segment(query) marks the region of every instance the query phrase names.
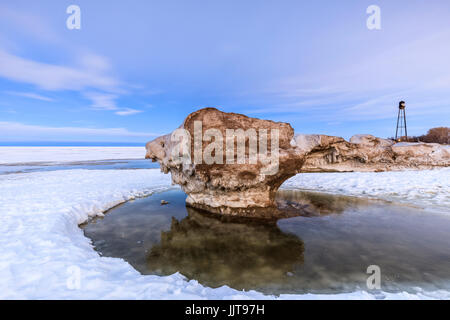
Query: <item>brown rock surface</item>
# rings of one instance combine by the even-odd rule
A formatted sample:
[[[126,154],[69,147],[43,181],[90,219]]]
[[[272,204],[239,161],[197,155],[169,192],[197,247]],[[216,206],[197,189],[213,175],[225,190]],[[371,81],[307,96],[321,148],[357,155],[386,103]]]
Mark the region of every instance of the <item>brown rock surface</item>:
[[[436,167],[444,167],[450,165],[450,148],[444,145],[425,143],[395,143],[391,140],[384,139],[375,137],[371,135],[354,135],[348,143],[343,138],[320,135],[298,135],[294,138],[297,143],[297,148],[306,151],[304,163],[301,172],[346,171],[386,171],[416,169],[430,169]]]
[[[160,137],[148,143],[146,157],[160,163],[161,170],[166,173],[171,172],[173,182],[180,185],[188,197],[186,201],[188,205],[217,213],[250,216],[265,216],[273,214],[273,209],[275,205],[275,193],[285,180],[299,172],[304,158],[290,144],[295,134],[290,124],[257,119],[234,113],[225,113],[213,108],[206,108],[196,111],[188,116],[180,127],[188,131],[194,141],[194,121],[202,121],[202,135],[209,129],[218,129],[224,137],[224,164],[218,164],[194,163],[194,143],[191,143],[191,164],[182,163],[178,156],[173,156],[173,149],[180,142],[171,140],[171,134]],[[270,162],[266,163],[259,160],[253,164],[249,162],[249,148],[247,142],[245,152],[245,164],[238,164],[235,156],[234,164],[226,163],[225,155],[226,145],[226,129],[244,130],[253,129],[257,131],[261,129],[267,130],[268,138],[267,147],[271,152],[271,131],[276,128],[279,133],[279,145],[278,170],[274,169],[274,174],[269,174],[274,164]],[[202,150],[204,151],[210,142],[203,141]],[[265,208],[270,208],[270,210],[261,210]],[[234,150],[238,151],[236,144]]]
[[[358,135],[351,138],[349,142],[339,137],[320,135],[295,135],[292,127],[287,123],[257,119],[234,113],[225,113],[213,108],[205,108],[190,114],[179,128],[189,132],[190,145],[183,147],[190,150],[189,157],[182,158],[179,151],[180,139],[174,139],[171,134],[160,137],[146,144],[146,158],[158,161],[164,173],[171,173],[173,183],[178,184],[188,195],[186,202],[190,206],[216,213],[256,217],[268,217],[278,213],[275,209],[275,193],[284,181],[300,172],[341,171],[380,171],[410,169],[425,169],[437,166],[450,166],[450,153],[448,147],[435,144],[396,144],[392,141],[368,135]],[[245,163],[239,163],[235,154],[229,164],[228,160],[227,129],[254,129],[257,134],[257,143],[267,133],[268,158],[258,157],[251,162],[250,137],[245,138]],[[200,150],[203,155],[209,152],[215,159],[223,159],[223,163],[206,163],[202,157],[200,162],[195,159],[196,150]],[[272,140],[276,141],[276,136],[271,136],[276,130],[279,134],[278,161],[273,161]],[[218,140],[216,135],[202,141],[195,138],[201,131],[201,137],[212,132],[223,136],[223,140]],[[211,152],[212,141],[223,146],[223,154],[218,153],[216,148]],[[195,130],[194,122],[202,124],[200,130]],[[237,152],[238,146],[234,141],[231,150]],[[257,151],[261,153],[260,144]]]

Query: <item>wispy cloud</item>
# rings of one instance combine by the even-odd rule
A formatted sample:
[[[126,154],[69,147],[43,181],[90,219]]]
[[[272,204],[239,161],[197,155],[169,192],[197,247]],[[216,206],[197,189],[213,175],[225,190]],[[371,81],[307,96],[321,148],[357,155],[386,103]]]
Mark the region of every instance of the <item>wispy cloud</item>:
[[[423,87],[439,89],[449,85],[449,79],[450,65],[447,60],[450,53],[450,28],[436,33],[418,38],[411,41],[401,42],[378,53],[363,55],[358,59],[349,64],[336,64],[333,69],[329,69],[326,73],[314,74],[306,74],[278,80],[276,85],[272,86],[271,91],[278,90],[279,96],[304,96],[331,95],[341,93],[377,92],[381,90],[403,90],[415,87]]]
[[[29,98],[32,99],[50,102],[54,101],[54,99],[44,96],[31,92],[25,92],[9,91],[5,91],[5,93],[12,95]]]
[[[100,56],[89,54],[81,57],[79,63],[79,67],[62,66],[39,62],[14,55],[0,49],[0,76],[13,81],[35,85],[41,90],[54,91],[73,91],[82,92],[83,96],[91,100],[91,107],[98,110],[119,110],[116,102],[120,94],[126,93],[126,90],[122,89],[120,81],[113,77],[107,74],[111,68],[108,60]],[[26,97],[49,102],[54,100],[39,94],[27,92],[9,92],[9,94]],[[117,115],[127,115],[138,113],[138,110],[130,109],[116,112]]]
[[[144,140],[161,134],[156,133],[142,132],[133,132],[123,128],[96,128],[74,127],[55,127],[31,125],[15,122],[0,122],[0,135],[3,141],[19,141],[23,140],[27,141],[48,140],[53,140],[57,137],[64,137],[65,140],[70,141],[76,141],[91,140],[100,141],[113,139],[117,141],[122,140],[128,140],[131,138]]]
[[[119,109],[117,108],[115,100],[117,99],[117,95],[111,94],[102,93],[94,92],[88,92],[84,94],[84,96],[92,101],[91,107],[95,109],[110,110],[114,110]]]
[[[0,4],[0,18],[22,34],[39,40],[50,45],[58,44],[59,49],[63,48],[69,52],[74,52],[72,63],[58,64],[41,62],[36,59],[11,52],[14,51],[20,52],[20,48],[14,45],[9,45],[10,50],[6,50],[4,40],[0,48],[0,76],[14,82],[36,86],[39,90],[56,91],[75,91],[92,101],[91,107],[98,110],[119,110],[116,101],[120,95],[127,93],[126,85],[116,77],[111,75],[112,71],[112,66],[109,60],[105,57],[98,55],[79,47],[75,47],[60,34],[58,34],[42,16],[25,10],[20,10]],[[54,100],[39,94],[26,92],[22,93],[12,91],[10,94],[49,102]]]
[[[138,110],[129,108],[126,108],[126,109],[118,111],[115,112],[116,115],[125,116],[132,115],[143,112],[142,110]]]
[[[118,89],[119,81],[113,77],[107,75],[103,72],[89,68],[82,69],[73,67],[63,66],[39,62],[14,55],[0,49],[0,76],[10,80],[34,85],[42,89],[51,91],[64,90],[81,90],[90,88],[94,88],[109,91],[114,91]]]
[[[266,93],[278,104],[260,108],[249,109],[248,113],[292,113],[305,114],[312,110],[319,111],[312,116],[328,121],[336,119],[343,120],[361,120],[382,119],[390,116],[399,100],[407,100],[409,110],[417,114],[435,114],[441,110],[441,106],[447,104],[448,109],[448,89],[450,85],[450,65],[447,60],[450,55],[450,30],[448,29],[428,36],[419,38],[409,42],[400,43],[380,53],[364,56],[350,64],[342,65],[336,64],[336,68],[328,70],[325,74],[306,74],[279,79],[269,87]]]

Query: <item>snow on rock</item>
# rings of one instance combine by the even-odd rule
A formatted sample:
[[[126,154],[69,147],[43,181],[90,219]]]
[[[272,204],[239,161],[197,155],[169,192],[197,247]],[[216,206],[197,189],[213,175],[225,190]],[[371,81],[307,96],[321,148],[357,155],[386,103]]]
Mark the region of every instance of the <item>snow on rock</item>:
[[[0,176],[0,299],[224,299],[266,299],[278,297],[264,295],[255,291],[238,291],[225,286],[213,289],[203,286],[194,280],[188,281],[179,273],[164,277],[140,274],[121,258],[100,257],[77,224],[87,220],[89,216],[100,215],[106,210],[126,200],[171,188],[170,176],[161,174],[157,169],[141,170],[76,170],[23,173]],[[316,178],[303,175],[291,179],[290,184],[303,187],[316,188],[330,179],[325,188],[336,190],[340,188],[354,192],[360,187],[368,192],[383,193],[382,188],[394,188],[385,183],[398,182],[401,176],[389,171],[390,178],[381,175],[373,176],[345,174],[334,175],[316,174]],[[448,291],[405,293],[380,293],[376,296],[364,291],[329,295],[308,294],[304,295],[280,295],[281,299],[372,299],[379,298],[404,299],[450,298]],[[441,180],[437,180],[438,172],[420,174],[424,183],[444,183],[448,171],[440,171]],[[408,185],[408,179],[419,180],[409,175],[402,186]],[[373,188],[375,179],[382,179],[376,184],[380,190]],[[363,183],[368,183],[372,188],[362,188]]]
[[[281,188],[294,188],[349,195],[370,197],[413,204],[423,207],[432,207],[438,209],[443,209],[447,212],[450,205],[450,168],[443,168],[441,169],[414,171],[380,172],[359,172],[337,173],[304,173],[296,175],[285,182]]]
[[[391,140],[387,139],[378,138],[372,135],[368,134],[359,134],[352,136],[349,141],[354,144],[359,144],[373,146],[374,144],[378,144],[384,147],[392,146],[395,142]]]
[[[144,159],[145,153],[145,146],[140,147],[0,147],[0,165],[4,164],[23,163],[34,163],[38,162],[53,163],[66,162],[104,160],[137,159]]]

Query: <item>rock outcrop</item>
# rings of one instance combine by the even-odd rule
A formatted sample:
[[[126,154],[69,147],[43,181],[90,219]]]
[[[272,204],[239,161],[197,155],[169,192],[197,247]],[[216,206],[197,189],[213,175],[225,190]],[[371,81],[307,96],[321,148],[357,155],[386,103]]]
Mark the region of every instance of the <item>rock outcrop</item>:
[[[172,133],[153,140],[146,145],[146,158],[159,162],[161,169],[164,173],[171,173],[173,183],[178,184],[188,196],[186,201],[187,205],[214,213],[255,217],[270,217],[277,213],[275,199],[276,192],[284,181],[300,172],[346,171],[379,171],[413,169],[426,169],[438,166],[450,166],[450,153],[448,147],[435,144],[396,144],[392,141],[368,135],[356,135],[347,142],[344,138],[322,135],[294,135],[294,131],[288,123],[257,119],[234,113],[225,113],[213,108],[205,108],[190,114],[179,128]]]
[[[187,132],[191,143],[183,146],[190,150],[188,157],[182,158],[178,150],[182,141],[174,138],[180,130],[153,140],[146,145],[146,158],[159,162],[162,171],[166,173],[171,172],[173,183],[179,184],[188,196],[186,201],[187,205],[216,213],[249,216],[272,216],[275,205],[275,193],[285,180],[300,172],[304,158],[291,144],[295,132],[290,125],[285,123],[257,119],[234,113],[225,113],[213,108],[205,108],[190,114],[179,128]],[[221,159],[222,163],[209,163],[205,157],[196,158],[199,149],[204,156],[213,141],[196,140],[198,135],[204,138],[211,132],[207,130],[216,130],[216,135],[222,135],[223,141],[214,137],[215,142],[222,145],[222,155],[212,153],[213,156]],[[248,135],[242,140],[245,144],[243,157],[239,159],[238,140],[233,138],[230,149],[227,145],[229,130],[246,130]],[[250,146],[250,140],[258,142],[258,152],[261,151],[260,139],[267,137],[266,142],[267,149],[266,157],[251,158],[254,150]],[[195,132],[195,122],[202,124],[199,132]],[[272,148],[274,144],[278,144],[278,148]],[[252,136],[252,131],[257,136]]]
[[[376,171],[374,172],[386,171],[416,169],[430,169],[436,167],[444,167],[450,165],[450,147],[442,145],[427,143],[395,143],[394,141],[375,137],[371,135],[356,135],[351,138],[349,142],[339,137],[333,137],[322,135],[296,135],[295,140],[298,148],[306,152],[301,172],[316,172],[337,171],[341,172],[350,171]]]

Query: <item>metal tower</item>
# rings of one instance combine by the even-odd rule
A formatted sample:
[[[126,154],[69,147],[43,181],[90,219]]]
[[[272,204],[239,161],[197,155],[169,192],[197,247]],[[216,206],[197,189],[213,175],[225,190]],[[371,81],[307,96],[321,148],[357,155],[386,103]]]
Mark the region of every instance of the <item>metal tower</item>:
[[[403,141],[401,140],[407,141],[408,137],[407,136],[407,124],[406,126],[405,102],[400,100],[399,105],[398,115],[397,122],[395,140],[398,141]]]

